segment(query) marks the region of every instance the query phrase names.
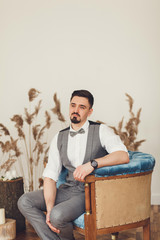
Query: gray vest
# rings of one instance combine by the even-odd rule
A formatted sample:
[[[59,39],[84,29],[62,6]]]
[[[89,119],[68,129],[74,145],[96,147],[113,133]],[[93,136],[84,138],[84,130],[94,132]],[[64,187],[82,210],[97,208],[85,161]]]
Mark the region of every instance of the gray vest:
[[[95,122],[89,121],[89,129],[88,133],[87,142],[86,151],[84,159],[83,164],[88,162],[93,159],[99,158],[104,156],[109,153],[101,146],[101,144],[99,136],[99,128],[100,124]],[[67,169],[68,169],[68,174],[66,178],[66,185],[67,185],[71,186],[76,185],[82,189],[84,189],[84,183],[77,181],[76,182],[73,176],[73,173],[75,169],[75,167],[71,165],[71,164],[68,158],[67,154],[68,136],[70,127],[69,129],[69,127],[65,129],[60,131],[58,137],[58,142],[57,142],[61,160],[62,161],[62,165]]]

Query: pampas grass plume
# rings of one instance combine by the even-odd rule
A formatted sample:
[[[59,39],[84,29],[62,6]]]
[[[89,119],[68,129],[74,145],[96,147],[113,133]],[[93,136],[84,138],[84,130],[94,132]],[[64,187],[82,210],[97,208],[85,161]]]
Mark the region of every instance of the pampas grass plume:
[[[31,88],[28,93],[29,99],[30,103],[31,102],[38,96],[40,92],[34,88]]]
[[[55,107],[52,109],[51,109],[53,112],[54,113],[58,116],[58,120],[63,121],[61,122],[65,122],[65,119],[62,113],[61,112],[61,106],[60,102],[57,97],[57,96],[56,92],[53,97],[54,103],[55,101]]]

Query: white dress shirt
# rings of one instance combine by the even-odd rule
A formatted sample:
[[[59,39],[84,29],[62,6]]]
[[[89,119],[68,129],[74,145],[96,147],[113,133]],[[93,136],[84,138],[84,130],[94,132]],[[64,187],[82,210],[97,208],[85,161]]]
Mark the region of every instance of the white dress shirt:
[[[75,168],[83,163],[85,155],[86,149],[88,132],[89,128],[89,123],[87,120],[84,125],[82,127],[85,131],[86,132],[82,134],[78,134],[73,137],[71,137],[69,133],[68,138],[68,147],[67,151],[68,157],[71,163]],[[43,177],[48,177],[54,180],[55,181],[57,181],[62,168],[62,165],[59,152],[57,145],[58,133],[57,133],[51,142],[49,153],[48,162],[45,169],[44,168]],[[127,152],[127,150],[125,146],[122,142],[119,136],[114,133],[113,130],[104,124],[101,124],[99,130],[100,141],[102,146],[109,153],[122,150],[126,152]],[[70,131],[74,131],[72,128],[70,125]]]

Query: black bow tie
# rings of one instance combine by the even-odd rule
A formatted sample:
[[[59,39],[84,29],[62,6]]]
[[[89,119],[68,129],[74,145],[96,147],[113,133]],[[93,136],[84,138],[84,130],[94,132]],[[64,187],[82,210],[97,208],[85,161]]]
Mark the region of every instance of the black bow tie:
[[[73,137],[78,134],[82,134],[86,132],[85,131],[82,127],[80,130],[76,132],[70,131],[70,136]]]

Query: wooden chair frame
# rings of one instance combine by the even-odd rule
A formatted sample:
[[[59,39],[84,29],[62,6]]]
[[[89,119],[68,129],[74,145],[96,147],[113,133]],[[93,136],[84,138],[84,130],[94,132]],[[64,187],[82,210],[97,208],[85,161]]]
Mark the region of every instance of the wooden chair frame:
[[[98,235],[102,235],[111,233],[114,237],[111,239],[117,239],[117,233],[121,231],[134,228],[143,227],[143,239],[146,240],[150,240],[150,217],[147,218],[137,222],[134,222],[122,225],[105,228],[97,229],[96,218],[96,208],[95,191],[95,187],[96,181],[108,180],[113,179],[123,179],[127,178],[140,176],[147,175],[152,173],[152,171],[147,171],[149,172],[124,175],[115,176],[107,177],[95,177],[94,175],[90,175],[86,177],[85,182],[85,205],[86,211],[84,217],[85,225],[85,229],[77,228],[79,227],[74,226],[74,229],[85,236],[85,240],[96,240]]]

